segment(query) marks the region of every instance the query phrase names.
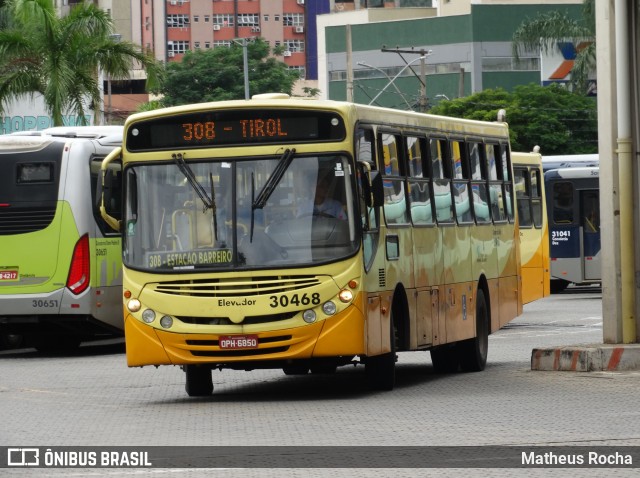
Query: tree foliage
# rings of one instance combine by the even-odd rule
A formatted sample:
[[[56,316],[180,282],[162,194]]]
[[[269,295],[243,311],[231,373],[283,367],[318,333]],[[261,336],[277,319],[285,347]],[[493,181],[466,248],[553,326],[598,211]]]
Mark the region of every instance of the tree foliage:
[[[157,85],[162,73],[162,67],[154,58],[132,43],[118,40],[114,35],[114,27],[110,16],[92,3],[79,3],[73,7],[68,15],[61,18],[57,15],[53,0],[5,0],[0,18],[4,25],[0,31],[0,115],[11,100],[26,95],[41,94],[54,125],[63,125],[63,114],[74,111],[81,120],[85,117],[85,109],[88,103],[101,104],[101,90],[98,77],[100,69],[115,79],[127,79],[135,60],[146,68],[149,86]]]
[[[560,42],[570,40],[575,44],[583,42],[585,47],[577,50],[571,74],[571,83],[574,91],[586,94],[589,90],[588,75],[596,66],[595,21],[595,0],[584,0],[582,20],[576,20],[570,17],[567,11],[555,10],[539,14],[535,17],[524,21],[514,32],[512,44],[512,53],[517,60],[523,52],[534,51],[539,48],[545,53],[551,50]]]
[[[163,95],[162,104],[166,106],[245,98],[243,47],[234,43],[229,47],[220,47],[204,50],[187,51],[180,62],[170,62],[166,68],[166,78],[162,86],[156,92]],[[287,69],[286,64],[269,55],[269,44],[260,38],[247,44],[249,88],[250,95],[277,92],[291,94],[292,87],[299,76],[297,72]],[[275,54],[282,54],[282,49],[274,50]]]
[[[485,90],[467,97],[441,102],[429,111],[430,113],[456,117],[489,121],[496,121],[499,109],[506,110],[510,132],[512,149],[518,151],[531,151],[535,145],[539,145],[543,155],[591,153],[597,153],[597,112],[595,99],[571,92],[559,85],[544,86],[532,85],[522,85],[515,88],[512,94],[501,88]]]

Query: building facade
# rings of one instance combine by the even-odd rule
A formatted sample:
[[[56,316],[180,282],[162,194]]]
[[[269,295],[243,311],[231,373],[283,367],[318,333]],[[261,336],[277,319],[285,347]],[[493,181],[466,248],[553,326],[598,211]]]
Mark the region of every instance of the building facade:
[[[513,2],[490,0],[441,0],[429,8],[400,8],[395,16],[376,9],[350,9],[334,4],[333,14],[318,17],[319,43],[319,57],[326,60],[319,65],[319,86],[322,97],[340,100],[349,99],[359,103],[368,103],[375,99],[375,103],[384,106],[405,108],[422,104],[433,105],[442,98],[461,97],[490,88],[500,87],[510,90],[517,85],[544,82],[543,72],[550,69],[542,64],[551,60],[562,62],[562,58],[542,57],[539,50],[526,53],[516,60],[512,53],[512,38],[517,27],[526,19],[551,10],[565,10],[575,19],[582,19],[582,0]]]

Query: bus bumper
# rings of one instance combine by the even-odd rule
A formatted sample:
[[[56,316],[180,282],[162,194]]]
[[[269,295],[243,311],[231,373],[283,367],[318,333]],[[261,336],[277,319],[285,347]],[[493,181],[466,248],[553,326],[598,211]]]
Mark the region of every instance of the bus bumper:
[[[335,357],[360,355],[365,353],[365,326],[363,314],[357,307],[350,307],[343,313],[316,323],[294,328],[256,333],[259,342],[257,348],[228,350],[219,348],[219,336],[228,334],[190,334],[174,333],[148,326],[127,314],[125,322],[126,352],[128,366],[163,365],[209,364],[222,367],[226,364],[251,363],[259,367],[259,362],[274,363],[273,368],[279,368],[279,362],[320,357]]]

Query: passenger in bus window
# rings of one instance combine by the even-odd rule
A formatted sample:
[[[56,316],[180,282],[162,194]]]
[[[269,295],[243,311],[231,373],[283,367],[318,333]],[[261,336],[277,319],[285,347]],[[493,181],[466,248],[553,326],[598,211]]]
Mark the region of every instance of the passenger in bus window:
[[[347,216],[342,203],[330,195],[332,183],[330,177],[324,177],[319,179],[315,189],[315,195],[313,201],[309,198],[298,204],[296,217],[311,216],[325,216],[337,218],[342,220],[346,220]]]

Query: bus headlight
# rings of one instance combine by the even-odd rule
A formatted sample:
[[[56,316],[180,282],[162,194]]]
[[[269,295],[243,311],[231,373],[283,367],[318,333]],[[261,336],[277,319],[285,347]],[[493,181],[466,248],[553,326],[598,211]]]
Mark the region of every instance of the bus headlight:
[[[317,317],[315,311],[311,310],[305,310],[303,314],[303,319],[305,322],[310,324],[315,322]]]
[[[164,315],[160,320],[160,324],[163,328],[167,329],[171,327],[173,323],[173,321],[172,317]]]
[[[156,316],[155,312],[151,309],[145,309],[142,314],[142,318],[145,323],[150,323],[154,321],[156,317]]]
[[[348,303],[352,301],[353,297],[353,292],[348,289],[344,289],[340,291],[339,296],[340,300],[344,303]]]
[[[322,305],[322,309],[325,314],[330,316],[335,314],[337,310],[335,303],[331,301],[327,301]]]
[[[137,312],[141,309],[141,304],[139,300],[137,299],[132,299],[127,302],[127,308],[132,312]]]

